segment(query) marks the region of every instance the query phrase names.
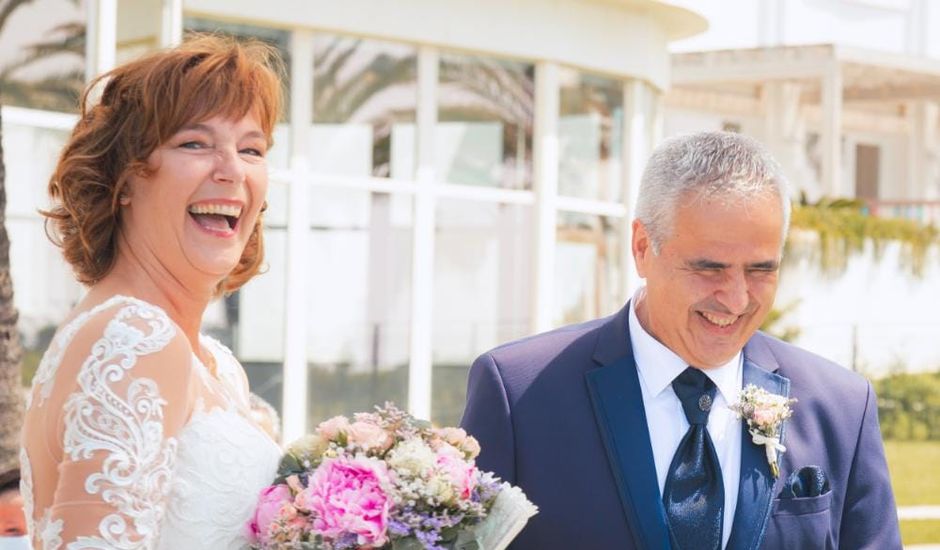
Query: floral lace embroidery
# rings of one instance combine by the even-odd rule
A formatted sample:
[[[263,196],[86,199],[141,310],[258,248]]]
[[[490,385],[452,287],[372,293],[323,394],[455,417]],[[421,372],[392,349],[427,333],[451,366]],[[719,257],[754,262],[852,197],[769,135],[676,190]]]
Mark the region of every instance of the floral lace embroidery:
[[[25,401],[25,406],[27,410],[31,407],[34,391],[38,388],[40,398],[38,403],[39,407],[48,399],[53,389],[55,376],[65,350],[87,319],[99,312],[112,306],[116,301],[129,299],[123,296],[115,296],[93,308],[78,315],[59,332],[52,341],[48,351],[43,357],[38,367],[32,383],[33,390],[27,393]]]
[[[99,473],[92,474],[85,480],[85,490],[91,495],[100,493],[104,502],[115,507],[117,512],[104,517],[99,524],[99,537],[82,537],[68,545],[68,549],[85,548],[133,549],[154,547],[164,509],[177,451],[177,439],[163,437],[163,407],[167,402],[160,396],[156,383],[150,378],[137,378],[129,383],[125,396],[116,395],[110,384],[121,381],[139,357],[162,350],[176,333],[175,327],[163,311],[140,300],[124,298],[128,302],[106,326],[103,337],[93,345],[91,355],[83,364],[78,376],[79,390],[69,397],[65,405],[65,426],[64,449],[72,460],[89,459],[97,451],[107,452]],[[145,323],[148,333],[127,323],[128,318]],[[128,533],[128,520],[132,525],[132,531]]]
[[[27,523],[27,531],[31,534],[35,533],[33,483],[31,464],[29,460],[25,447],[20,447],[19,451],[20,471],[20,491],[23,502],[23,507],[24,513]]]
[[[61,533],[63,529],[63,520],[59,519],[55,521],[51,521],[51,510],[47,509],[39,523],[38,528],[38,534],[42,543],[42,550],[58,550],[62,544]]]

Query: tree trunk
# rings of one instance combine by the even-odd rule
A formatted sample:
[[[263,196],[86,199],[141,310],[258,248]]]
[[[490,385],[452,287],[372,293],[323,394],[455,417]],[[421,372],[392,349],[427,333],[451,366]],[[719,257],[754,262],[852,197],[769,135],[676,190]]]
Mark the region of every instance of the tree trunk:
[[[5,225],[6,200],[5,183],[5,166],[3,162],[2,133],[2,115],[0,115],[0,472],[18,465],[18,451],[20,443],[20,432],[23,420],[23,399],[20,364],[22,351],[17,324],[18,314],[13,301],[13,287],[10,266],[10,241]]]

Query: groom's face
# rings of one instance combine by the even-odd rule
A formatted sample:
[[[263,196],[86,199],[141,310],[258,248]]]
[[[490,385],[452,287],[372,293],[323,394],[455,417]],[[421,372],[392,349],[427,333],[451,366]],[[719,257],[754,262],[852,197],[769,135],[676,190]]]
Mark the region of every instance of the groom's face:
[[[736,354],[759,327],[772,305],[777,287],[782,240],[783,209],[777,195],[769,194],[745,200],[716,198],[682,201],[675,213],[671,234],[660,244],[659,254],[654,253],[646,228],[638,221],[634,222],[633,252],[640,275],[646,279],[646,295],[637,305],[640,322],[654,337],[681,357],[690,365],[701,368],[713,368],[723,365]]]

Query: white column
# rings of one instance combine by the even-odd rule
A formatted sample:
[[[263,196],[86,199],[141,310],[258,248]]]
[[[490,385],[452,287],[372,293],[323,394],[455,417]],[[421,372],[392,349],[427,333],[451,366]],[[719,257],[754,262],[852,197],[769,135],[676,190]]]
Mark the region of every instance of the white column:
[[[431,415],[432,363],[432,341],[435,227],[435,211],[436,203],[432,188],[436,183],[434,164],[434,139],[437,122],[437,87],[439,64],[438,51],[430,46],[421,46],[418,55],[418,77],[416,145],[416,177],[419,188],[415,196],[414,211],[412,280],[412,314],[409,374],[408,409],[416,418],[429,419]]]
[[[927,52],[927,46],[928,26],[930,23],[926,0],[911,0],[908,7],[906,21],[906,49],[908,54],[914,56],[925,56]]]
[[[557,214],[556,203],[559,165],[558,124],[560,103],[559,66],[554,63],[542,61],[536,65],[535,78],[535,110],[533,143],[534,187],[536,202],[534,208],[534,238],[533,259],[534,273],[532,289],[532,311],[531,332],[543,332],[552,328],[552,319],[554,300],[555,254],[557,235]]]
[[[117,0],[88,0],[86,11],[87,22],[86,45],[86,63],[85,76],[86,82],[115,67],[116,47],[117,15]]]
[[[781,0],[760,0],[757,4],[757,19],[758,41],[760,46],[767,47],[774,47],[783,44],[784,26],[785,22],[784,11],[784,6],[785,2]]]
[[[622,221],[620,234],[622,250],[621,257],[621,267],[625,292],[624,299],[628,299],[641,284],[641,280],[636,272],[635,263],[632,253],[632,223],[643,170],[651,149],[652,127],[650,115],[647,86],[641,80],[633,79],[624,83],[623,92],[624,120],[622,153],[624,161],[622,197],[626,215]]]
[[[796,83],[777,81],[769,81],[762,86],[761,95],[764,123],[763,141],[788,176],[795,180],[801,179],[798,164],[803,155],[803,136],[801,136],[800,115],[800,85]]]
[[[183,25],[183,17],[182,0],[161,0],[160,48],[170,47],[178,44],[182,41]]]
[[[778,148],[777,143],[780,139],[782,128],[780,108],[781,102],[781,82],[772,80],[764,82],[761,86],[760,91],[761,107],[763,111],[763,124],[764,124],[762,140],[765,146],[772,152],[776,152]]]
[[[940,159],[940,135],[938,135],[938,120],[940,120],[940,104],[934,101],[926,101],[924,107],[925,135],[924,151],[925,163],[922,193],[918,198],[925,200],[937,200],[940,196]]]
[[[920,100],[907,103],[907,116],[909,125],[907,149],[908,180],[904,198],[915,200],[924,199],[930,192],[930,182],[934,171],[936,147],[937,103]]]
[[[312,113],[313,75],[313,36],[310,31],[299,29],[292,31],[290,44],[291,58],[290,120],[291,126],[290,153],[290,174],[287,228],[287,270],[285,284],[285,328],[283,380],[283,441],[291,441],[306,433],[308,380],[307,348],[306,343],[307,331],[306,318],[309,303],[307,278],[311,268],[308,243],[310,232],[308,191],[310,169],[308,159]]]
[[[822,124],[820,141],[822,173],[820,182],[824,194],[833,197],[849,197],[854,196],[854,189],[850,190],[845,188],[842,179],[841,152],[843,91],[841,66],[835,59],[829,66],[822,79],[822,103],[821,108]]]

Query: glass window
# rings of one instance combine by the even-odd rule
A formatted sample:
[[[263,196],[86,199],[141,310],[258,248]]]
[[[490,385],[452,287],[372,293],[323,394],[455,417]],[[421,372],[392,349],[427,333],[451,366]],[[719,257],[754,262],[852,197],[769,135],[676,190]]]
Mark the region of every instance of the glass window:
[[[65,112],[77,112],[79,97],[84,86],[85,58],[85,0],[40,0],[31,2],[4,2],[3,11],[13,6],[0,35],[0,87],[3,104]]]
[[[435,168],[440,180],[449,183],[518,189],[530,189],[532,185],[532,133],[534,117],[534,64],[450,53],[441,55],[440,59],[438,100],[439,104],[438,123],[435,135]]]
[[[283,226],[269,226],[265,227],[265,270],[232,295],[212,303],[204,316],[203,330],[228,344],[245,367],[251,390],[264,399],[282,414],[285,304],[287,297],[285,292],[287,268],[286,255],[286,232]]]
[[[315,171],[354,176],[391,177],[413,179],[414,129],[417,94],[417,50],[413,46],[341,36],[317,34],[314,39],[314,122],[311,143],[312,166]]]
[[[531,255],[532,235],[531,208],[524,206],[445,199],[438,202],[435,254],[433,329],[432,419],[442,425],[457,425],[464,407],[467,375],[470,364],[481,353],[500,344],[520,337],[528,333],[530,326],[530,296],[528,291],[531,274]]]
[[[619,219],[594,215],[566,212],[559,212],[558,218],[555,269],[555,300],[553,325],[558,326],[580,322],[614,313],[625,301],[625,284],[621,258],[627,246],[621,242],[619,226],[624,222]]]
[[[10,268],[13,281],[15,307],[19,312],[18,328],[21,332],[24,350],[23,365],[24,380],[30,381],[57,327],[83,293],[82,287],[76,280],[69,265],[63,259],[61,250],[50,242],[44,229],[44,221],[36,211],[49,206],[47,185],[61,149],[70,133],[65,129],[47,128],[16,122],[6,118],[3,122],[3,153],[6,169],[5,187],[7,202],[5,222],[10,242]]]
[[[560,107],[558,131],[559,141],[559,194],[582,198],[614,202],[620,201],[622,194],[623,92],[623,86],[620,81],[579,72],[572,69],[561,69]]]
[[[314,426],[327,417],[372,409],[373,405],[392,400],[402,407],[407,406],[408,367],[410,360],[412,214],[412,197],[364,191],[314,188],[312,192],[312,227],[309,257],[309,315],[307,319],[307,351],[309,367],[308,426]]]

